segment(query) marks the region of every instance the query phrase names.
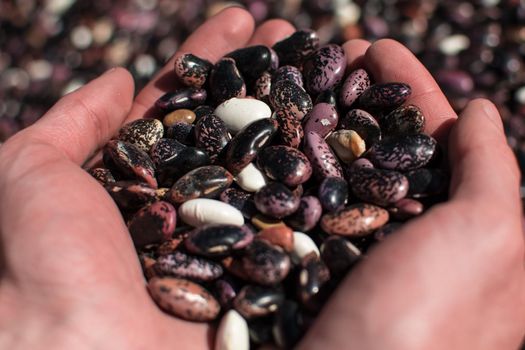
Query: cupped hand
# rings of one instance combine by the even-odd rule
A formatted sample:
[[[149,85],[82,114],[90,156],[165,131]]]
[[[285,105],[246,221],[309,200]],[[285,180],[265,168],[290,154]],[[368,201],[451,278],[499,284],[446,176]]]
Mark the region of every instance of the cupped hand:
[[[185,322],[169,316],[159,310],[148,295],[129,234],[117,208],[102,187],[80,167],[125,123],[149,113],[155,100],[173,87],[172,60],[133,101],[133,83],[128,73],[121,69],[112,70],[60,101],[37,123],[14,136],[0,148],[0,318],[0,348],[75,348],[108,348],[115,349],[156,348],[204,349],[212,346],[213,332],[207,325]],[[454,126],[449,138],[452,170],[451,200],[430,210],[380,245],[348,276],[300,345],[305,348],[402,349],[505,349],[517,345],[525,324],[525,278],[518,188],[519,174],[512,154],[506,145],[499,115],[490,103],[478,100],[471,103]],[[421,107],[426,115],[428,132],[437,133],[444,141],[456,116],[430,75],[406,49],[393,41],[379,41],[371,46],[362,40],[345,44],[351,67],[365,66],[378,82],[403,81],[414,87],[411,102]],[[269,45],[291,33],[294,29],[284,21],[268,21],[255,30],[252,18],[243,9],[227,9],[206,22],[181,47],[180,52],[190,52],[213,61],[236,48],[258,43]]]
[[[419,106],[427,118],[426,132],[432,134],[448,149],[451,178],[448,201],[433,207],[420,217],[409,222],[369,252],[368,256],[345,279],[301,344],[300,349],[401,349],[405,350],[434,349],[517,349],[525,333],[525,290],[524,237],[522,227],[522,210],[519,192],[520,174],[515,158],[506,141],[500,116],[494,105],[486,100],[478,99],[470,102],[458,118],[430,74],[410,52],[400,44],[391,40],[380,40],[372,45],[361,40],[346,43],[346,50],[351,53],[351,64],[367,69],[377,82],[401,81],[411,85],[413,92],[407,103]]]
[[[147,292],[135,251],[125,224],[115,204],[105,191],[81,166],[87,160],[114,135],[125,122],[142,117],[163,93],[174,89],[175,79],[170,73],[173,68],[173,58],[137,96],[133,102],[134,86],[130,74],[119,68],[110,71],[62,99],[34,125],[18,133],[0,147],[0,349],[202,349],[211,347],[214,332],[205,324],[185,322],[165,314],[153,303]],[[179,52],[191,52],[201,57],[214,61],[231,51],[249,44],[270,45],[293,32],[293,27],[280,19],[268,21],[255,30],[252,16],[238,8],[230,8],[212,18],[195,31],[181,47]]]

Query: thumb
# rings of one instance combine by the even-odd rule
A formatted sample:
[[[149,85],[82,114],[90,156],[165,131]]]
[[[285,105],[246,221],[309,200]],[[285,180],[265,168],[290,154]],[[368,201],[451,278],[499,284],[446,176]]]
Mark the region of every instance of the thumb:
[[[74,92],[67,95],[57,102],[38,122],[14,136],[9,144],[24,145],[30,144],[35,145],[50,146],[62,154],[65,158],[81,165],[94,151],[106,143],[109,138],[119,129],[131,107],[133,96],[134,85],[133,80],[129,72],[122,68],[114,68]]]
[[[470,102],[461,114],[457,122],[452,129],[449,141],[450,161],[452,175],[450,192],[452,200],[496,203],[505,207],[499,209],[519,212],[520,208],[519,186],[520,178],[520,173],[513,153],[507,144],[500,115],[496,108],[490,101],[483,99],[477,99]]]

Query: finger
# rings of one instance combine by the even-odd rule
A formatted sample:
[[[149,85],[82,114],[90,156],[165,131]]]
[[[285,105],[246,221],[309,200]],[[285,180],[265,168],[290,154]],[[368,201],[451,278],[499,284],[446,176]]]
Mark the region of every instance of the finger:
[[[134,86],[133,80],[129,72],[122,68],[114,68],[72,93],[59,100],[39,121],[16,136],[15,140],[22,143],[37,142],[52,146],[62,153],[69,159],[77,164],[82,164],[94,151],[103,146],[118,129],[129,112],[132,103]]]
[[[197,56],[210,61],[215,62],[227,53],[241,47],[244,47],[252,35],[254,28],[254,21],[252,16],[246,11],[237,7],[232,7],[224,10],[207,21],[196,30],[184,43],[178,51],[144,88],[137,96],[133,105],[132,111],[126,120],[126,122],[147,116],[148,117],[155,117],[160,111],[153,108],[155,101],[166,92],[175,90],[177,83],[177,79],[173,67],[175,59],[179,55],[183,53],[191,53]]]
[[[426,118],[426,126],[425,131],[441,141],[445,141],[450,127],[457,118],[456,114],[450,105],[436,82],[428,71],[423,65],[406,47],[396,41],[389,39],[383,39],[372,44],[366,53],[364,61],[368,70],[372,75],[376,82],[380,83],[391,82],[401,82],[409,84],[412,89],[412,94],[407,103],[416,105],[422,110]]]
[[[361,39],[352,39],[343,44],[343,48],[345,52],[347,59],[347,71],[350,72],[357,69],[366,67],[365,64],[364,59],[366,52],[371,45],[369,41]]]
[[[451,133],[449,146],[452,175],[451,194],[454,199],[469,201],[496,202],[509,206],[508,210],[519,210],[520,206],[519,199],[519,191],[520,173],[514,156],[506,141],[501,118],[495,106],[487,100],[478,99],[470,102],[462,113]]]
[[[270,47],[274,45],[277,42],[287,37],[292,34],[295,30],[294,26],[285,20],[279,19],[273,19],[266,21],[258,27],[249,42],[247,46],[260,45],[264,45]]]

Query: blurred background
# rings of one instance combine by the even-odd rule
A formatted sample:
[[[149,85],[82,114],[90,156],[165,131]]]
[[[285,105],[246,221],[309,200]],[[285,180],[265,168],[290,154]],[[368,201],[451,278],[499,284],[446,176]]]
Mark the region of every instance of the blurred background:
[[[421,59],[441,85],[455,109],[460,110],[468,99],[481,96],[490,98],[497,104],[504,119],[509,143],[515,151],[522,168],[525,167],[525,0],[472,0],[468,1],[406,0],[247,0],[241,1],[185,0],[99,0],[95,1],[53,0],[42,1],[30,0],[0,1],[0,141],[34,122],[58,99],[113,66],[125,66],[134,74],[138,91],[159,67],[175,52],[182,41],[203,21],[226,6],[243,5],[252,13],[257,22],[274,17],[283,17],[299,27],[310,27],[317,30],[323,42],[341,43],[351,38],[363,38],[373,40],[384,37],[392,37],[404,43]]]
[[[0,143],[18,130],[33,123],[61,96],[81,86],[112,66],[124,66],[133,73],[138,91],[175,51],[183,40],[203,21],[227,6],[244,5],[259,22],[275,17],[286,18],[299,28],[311,27],[317,30],[323,42],[341,43],[354,38],[373,40],[384,37],[394,38],[404,43],[424,62],[442,87],[454,108],[459,111],[470,98],[487,97],[496,103],[504,119],[509,144],[514,149],[521,167],[525,168],[525,0],[353,0],[249,0],[233,2],[205,0],[107,0],[87,1],[65,0],[26,0],[8,1],[0,0]]]

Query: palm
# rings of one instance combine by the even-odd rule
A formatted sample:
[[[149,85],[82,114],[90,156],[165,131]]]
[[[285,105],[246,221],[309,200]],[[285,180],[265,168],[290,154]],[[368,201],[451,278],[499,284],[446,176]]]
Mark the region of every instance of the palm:
[[[522,334],[522,328],[517,327],[514,334],[510,335],[491,327],[489,340],[479,336],[474,342],[465,334],[482,334],[486,331],[477,322],[481,318],[490,324],[499,324],[514,320],[523,325],[523,296],[525,292],[525,280],[522,266],[518,262],[522,260],[521,241],[518,235],[504,243],[504,236],[511,232],[519,232],[519,228],[508,225],[494,229],[484,243],[474,241],[476,237],[468,232],[487,234],[482,222],[476,223],[462,217],[468,208],[448,207],[444,206],[429,211],[423,218],[415,220],[371,252],[364,263],[356,269],[344,283],[319,320],[319,324],[330,319],[335,332],[344,333],[336,325],[345,325],[342,315],[355,317],[353,334],[366,334],[365,339],[385,339],[384,347],[395,347],[395,343],[388,343],[394,339],[405,338],[405,349],[428,348],[428,340],[438,333],[440,338],[448,338],[452,348],[467,348],[463,342],[467,341],[468,347],[479,349],[512,349]],[[378,344],[362,343],[357,339],[348,346],[362,349],[375,348]],[[309,337],[331,338],[323,331],[317,330]],[[453,305],[453,314],[444,305]],[[460,339],[456,333],[458,328],[462,329]],[[385,337],[384,332],[389,332],[391,337]],[[435,349],[442,349],[441,345],[436,344]],[[486,278],[498,275],[499,279]]]
[[[18,220],[3,220],[2,234],[11,237],[5,248],[7,266],[6,279],[16,281],[14,290],[7,288],[5,293],[25,302],[21,305],[12,305],[14,313],[26,308],[31,308],[66,319],[71,319],[73,326],[85,335],[81,340],[88,348],[100,343],[112,347],[106,336],[119,341],[116,345],[123,346],[152,345],[159,342],[155,348],[162,348],[174,344],[175,330],[179,329],[192,344],[203,346],[206,342],[204,325],[191,325],[163,315],[153,304],[144,287],[144,282],[129,234],[118,210],[103,188],[84,171],[72,162],[52,163],[39,165],[42,154],[38,151],[25,159],[24,164],[38,165],[31,168],[12,168],[11,172],[18,173],[36,180],[29,183],[25,181],[16,182],[5,199],[11,205],[5,210],[3,218],[10,217]],[[53,209],[51,216],[41,210],[43,204]],[[182,345],[186,339],[179,336],[177,341]],[[129,344],[121,344],[124,338]],[[18,235],[11,232],[23,232]]]

